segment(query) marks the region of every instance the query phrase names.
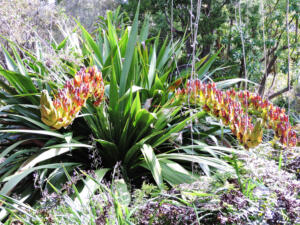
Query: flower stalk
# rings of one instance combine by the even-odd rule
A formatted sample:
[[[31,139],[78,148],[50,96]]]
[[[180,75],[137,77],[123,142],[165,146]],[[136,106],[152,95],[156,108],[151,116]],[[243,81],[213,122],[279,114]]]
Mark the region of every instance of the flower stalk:
[[[83,106],[85,106],[87,99],[91,97],[94,99],[94,105],[97,106],[101,103],[104,93],[104,85],[101,72],[95,67],[88,68],[83,68],[77,72],[73,79],[67,81],[63,89],[58,90],[58,92],[54,96],[53,102],[49,95],[47,90],[42,91],[41,100],[40,99],[41,109],[41,118],[43,122],[47,125],[52,127],[55,129],[65,128],[72,123],[80,111]]]
[[[267,100],[264,100],[259,96],[248,91],[236,93],[233,89],[225,91],[217,90],[215,83],[202,83],[200,80],[197,79],[188,81],[185,88],[177,89],[175,97],[181,101],[189,101],[190,103],[202,106],[205,111],[217,118],[221,119],[224,124],[229,127],[238,140],[246,149],[255,147],[262,142],[263,127],[274,129],[276,136],[280,141],[283,144],[287,146],[295,146],[297,141],[296,135],[288,121],[288,117],[285,113],[284,109],[275,106]],[[254,111],[257,116],[255,125],[253,125],[252,120],[248,112],[252,115]]]

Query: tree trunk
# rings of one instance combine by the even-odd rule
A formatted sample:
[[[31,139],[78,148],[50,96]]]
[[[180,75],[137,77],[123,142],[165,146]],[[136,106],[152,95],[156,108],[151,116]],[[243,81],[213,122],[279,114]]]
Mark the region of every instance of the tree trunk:
[[[276,61],[278,56],[277,55],[273,55],[272,59],[270,61],[267,65],[267,68],[265,73],[261,81],[259,91],[258,90],[259,96],[260,94],[262,98],[263,97],[265,89],[266,82],[268,75],[271,72],[272,68],[274,65]]]
[[[201,58],[202,58],[209,54],[210,53],[211,45],[209,44],[205,44],[203,47],[201,54]]]
[[[270,100],[286,92],[290,90],[290,88],[288,87],[285,88],[269,96],[268,99]]]

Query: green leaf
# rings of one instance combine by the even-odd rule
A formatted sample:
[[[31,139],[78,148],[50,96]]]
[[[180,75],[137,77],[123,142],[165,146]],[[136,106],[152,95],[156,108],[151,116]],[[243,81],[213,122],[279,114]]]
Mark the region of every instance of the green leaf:
[[[160,154],[157,156],[159,160],[162,159],[177,160],[181,161],[185,161],[203,164],[222,170],[227,171],[233,171],[232,167],[222,160],[210,157],[207,157],[195,155],[190,155],[182,153],[169,153],[167,154]]]
[[[77,21],[76,21],[77,23],[80,27],[82,31],[83,36],[87,44],[90,49],[91,50],[95,53],[99,62],[103,62],[101,53],[99,47],[98,47],[96,42],[93,39],[86,29]]]
[[[110,155],[110,158],[116,161],[117,159],[118,161],[118,148],[115,143],[100,139],[96,139],[94,140],[100,143],[107,154],[108,155]]]
[[[67,41],[69,38],[69,36],[67,36],[56,48],[57,52],[58,51],[62,49],[66,46]]]
[[[118,202],[121,203],[122,206],[128,206],[130,204],[131,200],[131,195],[129,191],[128,190],[127,184],[125,183],[124,179],[115,179],[114,182],[114,186],[116,191],[117,199]]]
[[[133,23],[128,42],[125,55],[125,59],[122,70],[120,81],[120,87],[119,96],[122,97],[126,90],[126,84],[130,83],[132,82],[127,80],[128,74],[131,64],[136,43],[138,31],[138,22],[139,8],[139,4],[138,6]]]
[[[56,132],[51,131],[39,130],[34,130],[18,129],[12,129],[8,130],[0,130],[0,132],[7,133],[29,133],[34,134],[45,135],[52,136],[64,139],[65,137],[65,136]]]
[[[6,203],[10,203],[20,206],[24,209],[28,210],[32,212],[36,212],[36,210],[32,208],[28,205],[27,205],[22,202],[8,196],[4,195],[1,194],[0,197],[0,199],[5,199],[6,201]],[[35,218],[29,215],[31,214],[29,214],[24,211],[21,211],[26,215],[32,218]],[[13,207],[16,209],[20,209],[21,208]]]
[[[146,166],[151,172],[156,183],[161,190],[163,187],[163,181],[161,171],[161,167],[159,162],[156,157],[153,149],[150,145],[146,144],[145,143],[141,149],[141,150],[143,154],[145,162],[146,162]]]
[[[155,75],[156,58],[156,50],[155,46],[154,46],[152,55],[151,60],[148,76],[148,83],[149,87],[147,88],[151,89],[152,85]]]
[[[227,88],[231,86],[240,82],[247,82],[255,85],[259,85],[258,84],[249,80],[241,78],[233,78],[235,79],[230,79],[222,81],[217,82],[216,84],[217,88],[222,89]]]
[[[6,91],[7,93],[12,95],[16,94],[16,93],[15,89],[14,89],[7,84],[1,79],[0,80],[0,87]],[[1,70],[1,65],[0,68]]]
[[[37,88],[36,90],[35,86],[30,78],[28,77],[23,76],[22,74],[11,71],[5,70],[0,69],[0,74],[5,77],[8,82],[17,90],[18,94],[27,94],[38,93]],[[34,105],[39,105],[39,100],[33,96],[28,96],[31,101]]]
[[[192,174],[183,167],[180,164],[170,160],[166,159],[159,159],[160,164],[162,169],[162,175],[163,179],[167,181],[172,186],[184,183],[191,183],[195,181],[196,181],[197,176]]]
[[[26,140],[21,140],[17,142],[16,142],[8,147],[3,151],[2,151],[0,155],[0,159],[4,158],[9,152],[13,150],[18,146],[23,143],[29,140],[33,140],[31,139],[24,139]]]
[[[207,72],[208,71],[212,64],[215,60],[222,49],[222,47],[218,52],[214,54],[202,65],[201,66],[199,70],[197,72],[199,80],[200,79],[204,78],[203,77]]]
[[[0,182],[1,181],[6,178],[6,176],[10,175],[11,174],[21,166],[21,164],[25,158],[24,156],[33,154],[37,152],[37,149],[31,148],[33,149],[18,150],[16,151],[12,154],[5,158],[5,161],[0,164],[1,172],[2,175],[5,171],[9,171],[0,178]],[[11,168],[12,168],[12,170],[8,169]],[[11,165],[10,167],[10,163],[12,163]]]
[[[170,52],[170,48],[169,44],[167,47],[168,38],[169,37],[167,37],[164,42],[160,49],[157,59],[157,70],[160,71],[163,66],[166,62],[168,58],[168,56]]]
[[[153,132],[155,130],[150,126],[156,119],[156,118],[155,114],[151,113],[145,109],[140,109],[136,115],[134,122],[133,122],[137,132],[138,133],[135,139],[135,141],[138,141],[145,133],[146,132],[150,130],[150,128]],[[134,133],[133,130],[132,133]]]
[[[142,90],[146,90],[145,89],[139,86],[133,85],[132,85],[130,89],[128,89],[124,95],[120,98],[119,99],[119,103],[123,101],[130,96],[131,92],[132,94],[134,93]]]
[[[26,69],[22,61],[20,56],[17,51],[13,46],[10,46],[13,51],[15,57],[17,61],[18,70],[23,76],[27,76],[28,78],[28,74]]]
[[[0,194],[5,195],[12,191],[13,188],[23,179],[31,173],[37,170],[44,169],[51,169],[60,168],[64,166],[66,167],[71,166],[75,166],[80,164],[77,163],[60,163],[56,164],[49,164],[36,167],[28,169],[19,174],[15,174],[12,176],[6,178],[7,184],[6,182],[0,191]]]
[[[12,114],[8,116],[14,117],[21,118],[30,122],[38,126],[43,129],[50,131],[51,131],[51,128],[46,125],[45,124],[35,120],[31,118],[19,115],[13,114]]]
[[[97,189],[99,189],[99,185],[93,180],[88,177],[87,176],[86,180],[83,180],[84,184],[84,186],[82,190],[81,190],[79,194],[80,198],[81,199],[85,202],[89,201],[91,197],[93,197]],[[109,170],[110,169],[104,168],[103,169],[99,169],[95,171],[94,172],[96,179],[99,182],[101,182],[104,177]],[[75,203],[79,201],[80,200],[75,199]]]
[[[112,66],[112,71],[110,79],[109,92],[109,97],[110,101],[109,102],[109,106],[113,109],[117,110],[118,106],[117,102],[119,98],[118,93],[118,86],[116,78],[116,73],[115,68],[116,67]]]
[[[134,100],[130,111],[131,115],[135,116],[137,113],[141,108],[141,104],[139,92],[138,91]]]
[[[40,154],[32,156],[23,163],[18,170],[17,173],[21,173],[21,172],[33,167],[39,163],[50,159],[55,157],[66,153],[71,151],[73,147],[65,147],[57,148],[59,147],[54,147]],[[67,146],[74,146],[74,144],[64,144]],[[77,146],[76,143],[75,145]],[[62,145],[63,147],[63,144]]]
[[[4,209],[0,212],[0,219],[3,220],[9,213],[10,215],[10,217],[17,218],[23,224],[29,225],[31,224],[28,219],[23,219],[23,218],[18,216],[15,212],[16,211],[24,215],[26,215],[27,218],[31,218],[31,220],[38,220],[33,216],[37,214],[36,213],[34,210],[28,207],[27,208],[25,204],[21,203],[27,199],[24,199],[18,200],[8,197],[9,196],[0,195],[0,202],[4,204],[5,205]],[[8,220],[5,222],[9,222],[4,224],[12,224],[12,220],[10,223]],[[6,200],[1,200],[4,199]]]
[[[50,146],[44,147],[43,149],[60,148],[81,148],[79,147],[86,148],[94,148],[92,147],[94,146],[85,144],[79,143],[64,143],[62,144],[58,144]]]
[[[140,35],[140,39],[139,37],[140,43],[145,42],[148,36],[149,30],[149,26],[150,16],[147,14],[145,17],[141,30]]]
[[[111,47],[113,49],[117,46],[117,42],[118,38],[115,28],[112,23],[112,12],[109,10],[107,13],[107,19],[108,31],[107,29],[108,33],[108,36]]]
[[[196,118],[200,116],[206,113],[202,111],[201,111],[189,117],[177,124],[172,128],[165,134],[158,139],[158,140],[151,146],[156,147],[164,142],[168,139],[170,138],[171,134],[181,131],[186,125],[187,122]]]
[[[19,72],[18,67],[16,63],[13,59],[11,55],[9,53],[4,47],[1,43],[1,45],[2,51],[4,55],[6,61],[7,67],[10,70],[15,72]]]

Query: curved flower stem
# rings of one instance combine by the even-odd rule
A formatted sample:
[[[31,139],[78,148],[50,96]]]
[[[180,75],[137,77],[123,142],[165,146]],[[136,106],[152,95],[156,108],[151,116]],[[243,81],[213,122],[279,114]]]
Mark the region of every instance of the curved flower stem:
[[[236,93],[233,89],[225,91],[217,90],[215,83],[203,83],[197,79],[188,81],[185,88],[176,90],[176,98],[182,101],[186,101],[189,97],[190,103],[200,105],[206,111],[215,117],[221,119],[224,124],[230,128],[239,141],[246,149],[257,146],[262,141],[263,127],[274,129],[277,137],[282,144],[289,146],[295,146],[297,141],[295,132],[292,128],[288,121],[288,117],[285,113],[285,110],[275,106],[267,100],[263,100],[260,96],[247,91],[243,91]],[[256,115],[256,122],[253,126],[252,119],[248,113],[249,112]]]

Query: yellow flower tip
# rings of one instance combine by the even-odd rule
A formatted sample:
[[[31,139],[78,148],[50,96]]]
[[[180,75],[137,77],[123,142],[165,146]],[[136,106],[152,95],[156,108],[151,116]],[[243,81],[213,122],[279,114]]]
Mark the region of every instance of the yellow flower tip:
[[[76,87],[79,87],[81,83],[82,79],[81,75],[80,74],[76,74],[74,78],[74,83]]]
[[[40,104],[45,107],[51,109],[53,106],[54,108],[53,103],[51,97],[50,98],[49,94],[47,90],[43,90],[41,94]]]

